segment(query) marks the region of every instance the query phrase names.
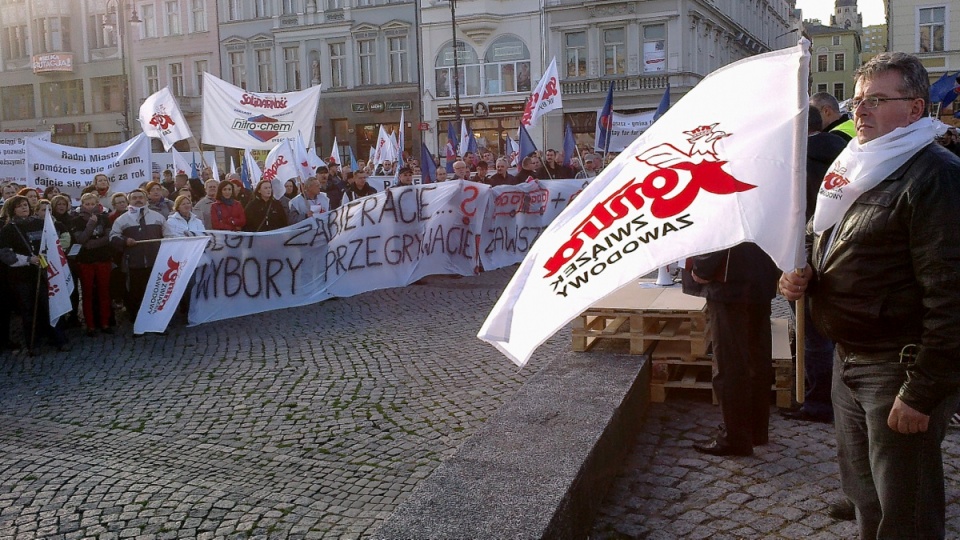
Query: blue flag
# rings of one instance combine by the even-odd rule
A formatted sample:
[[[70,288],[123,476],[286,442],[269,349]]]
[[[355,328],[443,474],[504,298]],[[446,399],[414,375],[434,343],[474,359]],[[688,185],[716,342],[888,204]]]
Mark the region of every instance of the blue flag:
[[[192,153],[191,174],[191,178],[199,178],[198,170],[197,168],[196,157],[195,153]]]
[[[476,138],[472,130],[468,125],[467,129],[468,135],[468,140],[466,152],[471,152],[475,154],[478,152],[478,146]]]
[[[565,129],[563,143],[563,149],[564,157],[562,165],[566,167],[569,167],[576,151],[576,144],[574,134],[573,134],[571,125],[567,122]]]
[[[357,171],[359,168],[359,166],[352,147],[348,146],[349,152],[350,162],[350,166],[352,171]]]
[[[653,119],[654,123],[669,109],[670,105],[670,86],[668,82],[666,89],[658,106],[656,110]]]
[[[241,160],[241,169],[240,173],[241,181],[243,185],[246,189],[252,189],[250,181],[250,173],[249,169],[246,155]]]
[[[953,101],[957,99],[956,80],[960,72],[951,74],[946,73],[930,86],[930,100],[931,104],[936,103],[941,103],[941,109],[949,106]]]
[[[519,128],[519,153],[517,161],[520,167],[524,158],[537,151],[537,149],[530,136],[524,126],[521,124]]]
[[[455,130],[451,121],[448,121],[447,142],[445,149],[446,165],[446,169],[448,173],[453,173],[453,164],[456,160],[457,150],[457,135]]]
[[[595,150],[601,150],[605,151],[609,147],[610,131],[612,127],[613,101],[613,94],[614,84],[611,80],[606,99],[597,121]]]
[[[421,166],[421,183],[424,184],[435,182],[437,169],[434,160],[434,158],[424,143],[421,141],[421,154],[420,158]]]

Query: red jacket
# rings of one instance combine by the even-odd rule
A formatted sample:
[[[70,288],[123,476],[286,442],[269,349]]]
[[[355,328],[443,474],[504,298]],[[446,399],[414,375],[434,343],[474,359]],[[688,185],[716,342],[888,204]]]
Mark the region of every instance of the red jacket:
[[[219,199],[211,205],[211,216],[212,228],[215,230],[239,231],[246,225],[246,217],[244,209],[240,202],[234,198],[232,204],[227,205]]]

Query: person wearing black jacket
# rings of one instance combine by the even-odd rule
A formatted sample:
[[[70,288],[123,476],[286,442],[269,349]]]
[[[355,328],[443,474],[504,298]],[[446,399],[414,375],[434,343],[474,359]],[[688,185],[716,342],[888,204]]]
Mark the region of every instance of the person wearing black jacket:
[[[247,232],[264,232],[286,227],[288,223],[286,210],[281,202],[273,197],[273,188],[270,180],[262,180],[257,185],[254,191],[255,197],[245,206],[246,222],[243,230]]]
[[[22,317],[23,332],[28,354],[32,355],[38,331],[42,331],[48,335],[52,345],[61,350],[66,350],[66,337],[61,330],[50,326],[49,317],[46,273],[40,267],[40,251],[43,233],[44,222],[32,214],[29,201],[26,197],[18,195],[10,199],[4,204],[2,212],[6,223],[0,231],[0,249],[7,248],[16,256],[7,273],[15,304]]]
[[[350,184],[344,194],[344,203],[363,197],[377,193],[376,189],[369,185],[366,180],[367,180],[368,173],[362,169],[355,172],[353,178],[354,182]]]
[[[754,446],[768,443],[771,387],[774,382],[772,360],[771,301],[775,296],[779,271],[768,255],[753,243],[742,243],[730,249],[692,258],[690,268],[683,271],[683,289],[685,293],[706,298],[710,319],[709,324],[717,370],[713,380],[713,388],[721,409],[723,424],[715,439],[706,444],[693,446],[697,452],[718,456],[752,456]]]

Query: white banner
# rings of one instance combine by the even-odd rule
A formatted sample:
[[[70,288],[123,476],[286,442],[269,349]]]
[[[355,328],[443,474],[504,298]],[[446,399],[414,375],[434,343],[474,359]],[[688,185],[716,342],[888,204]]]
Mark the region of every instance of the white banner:
[[[535,126],[540,117],[553,110],[562,109],[562,99],[556,62],[556,58],[554,57],[527,102],[521,122],[524,126],[529,127]]]
[[[133,332],[138,335],[147,332],[163,332],[172,318],[210,239],[205,236],[196,237],[163,239],[155,263],[151,271],[145,295],[137,315]]]
[[[192,137],[192,133],[188,124],[183,115],[175,98],[167,86],[145,99],[139,110],[139,120],[142,130],[147,136],[160,139],[163,144],[165,151],[169,151],[176,142]]]
[[[657,268],[686,257],[727,248],[747,240],[757,243],[783,270],[795,269],[804,260],[802,238],[804,224],[808,43],[805,39],[798,46],[745,59],[710,74],[602,171],[548,228],[529,253],[481,328],[478,337],[489,342],[522,367],[536,348],[555,332],[600,299]]]
[[[49,142],[52,134],[48,131],[42,132],[20,132],[0,133],[0,183],[15,182],[20,185],[26,185],[27,178],[26,149],[26,142],[28,138]]]
[[[59,318],[73,309],[70,298],[75,286],[71,272],[68,267],[67,258],[63,250],[50,211],[45,213],[45,220],[41,241],[40,254],[46,266],[49,307],[49,322],[51,326],[55,326]]]
[[[283,140],[295,142],[298,132],[303,132],[307,146],[313,146],[315,123],[320,91],[320,85],[302,91],[283,93],[260,93],[248,92],[205,72],[203,84],[203,105],[202,140],[204,144],[246,149],[270,150]]]
[[[653,124],[655,111],[648,111],[630,115],[611,112],[611,124],[609,152],[622,152]],[[594,139],[600,140],[599,125]],[[601,109],[597,109],[597,115],[598,119],[601,115]],[[595,149],[599,151],[605,150],[601,148]]]
[[[26,141],[26,158],[29,175],[25,184],[30,187],[44,189],[49,186],[57,186],[61,192],[68,193],[74,200],[79,199],[82,189],[91,183],[95,175],[103,173],[110,179],[112,192],[127,192],[138,187],[142,183],[151,179],[151,155],[149,138],[142,133],[128,141],[118,145],[102,148],[83,148],[66,146],[31,138]]]
[[[181,167],[175,166],[172,152],[156,152],[151,154],[152,168],[153,173],[160,174],[164,170],[170,170],[176,175]],[[185,172],[189,176],[191,173],[191,163],[195,158],[197,165],[198,175],[202,167],[199,153],[193,152],[188,153],[180,153],[186,163]],[[215,152],[211,151],[205,151],[202,156],[207,163],[213,163],[216,159]]]
[[[261,233],[213,233],[213,241],[196,272],[196,284],[191,298],[190,323],[196,324],[288,307],[312,304],[336,296],[345,297],[373,290],[408,285],[427,275],[440,274],[473,275],[479,271],[478,251],[488,186],[471,182],[457,181],[396,188],[357,200],[338,209],[276,231]]]

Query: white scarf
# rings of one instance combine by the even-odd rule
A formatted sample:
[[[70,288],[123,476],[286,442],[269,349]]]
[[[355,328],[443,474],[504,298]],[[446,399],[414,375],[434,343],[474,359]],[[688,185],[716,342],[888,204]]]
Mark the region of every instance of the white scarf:
[[[821,233],[839,222],[849,208],[862,194],[876,186],[899,168],[918,151],[932,142],[937,135],[937,126],[932,118],[924,117],[908,126],[895,129],[891,132],[861,145],[856,138],[852,139],[833,163],[819,190],[814,217],[814,232]]]

